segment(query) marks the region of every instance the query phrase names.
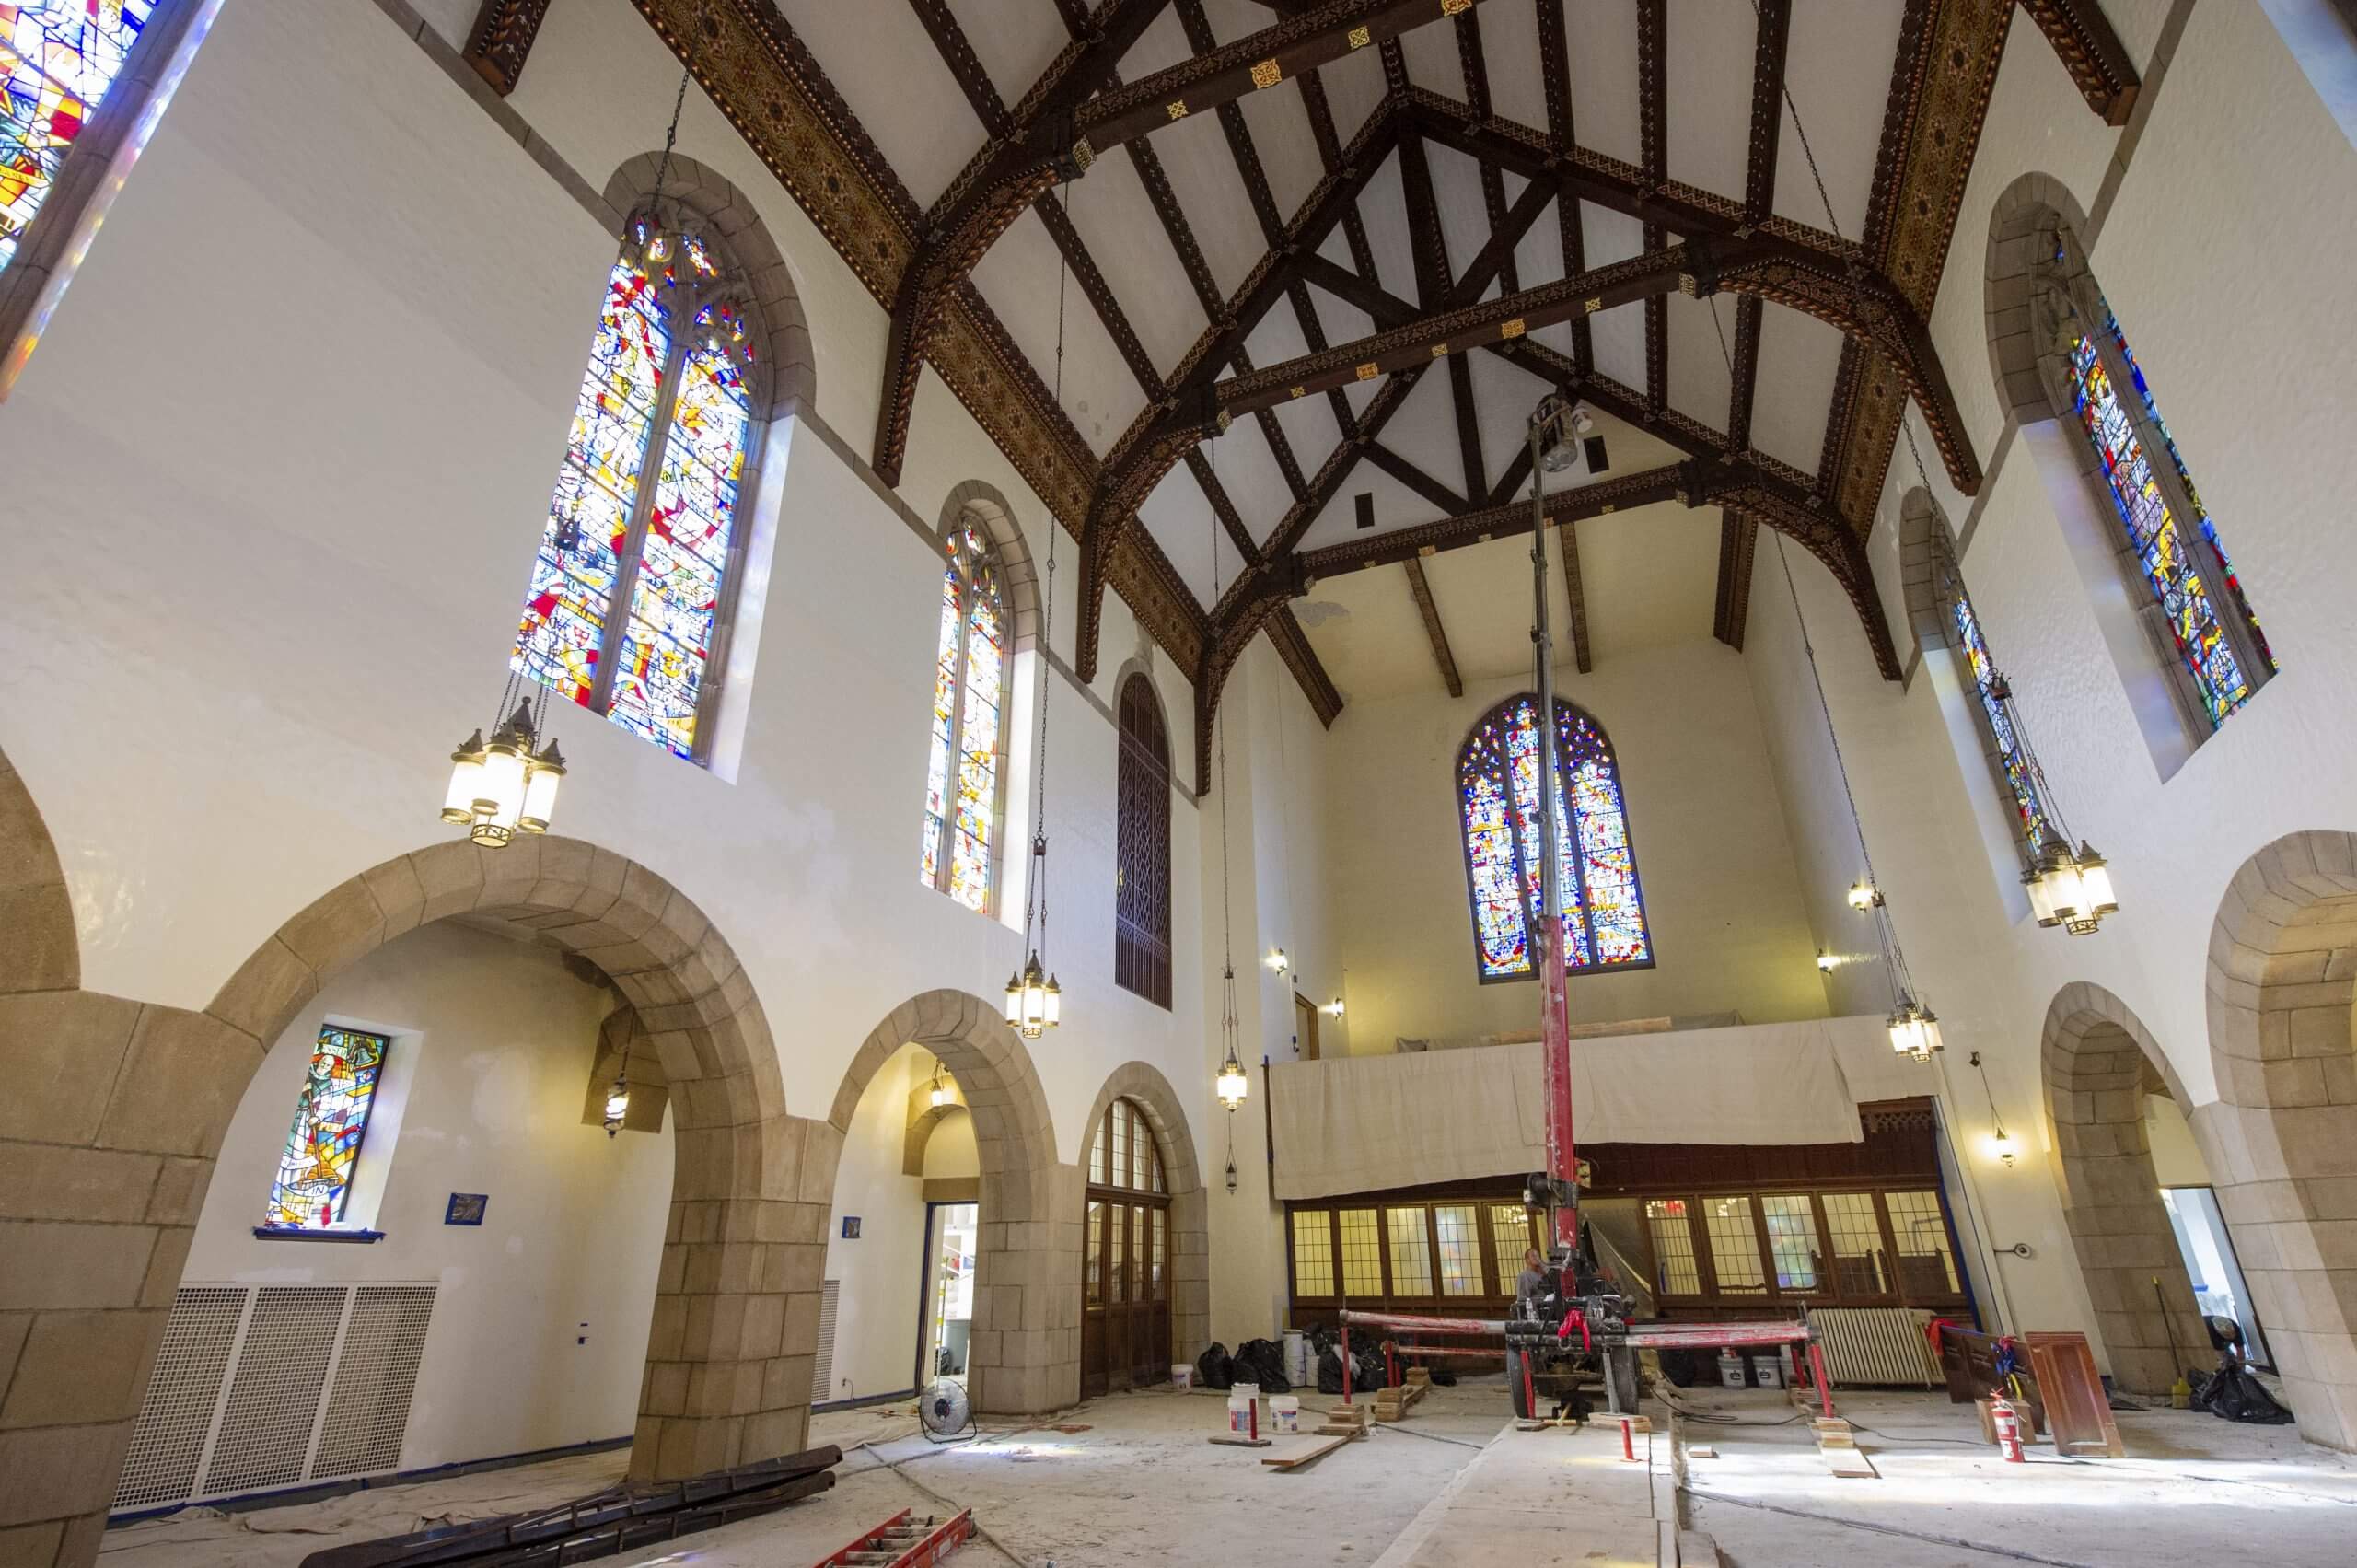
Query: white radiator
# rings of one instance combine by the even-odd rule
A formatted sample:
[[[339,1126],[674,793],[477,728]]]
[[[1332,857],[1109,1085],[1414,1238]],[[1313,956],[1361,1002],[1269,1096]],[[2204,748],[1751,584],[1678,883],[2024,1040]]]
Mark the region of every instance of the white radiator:
[[[1838,1387],[1941,1387],[1942,1374],[1931,1353],[1925,1329],[1933,1315],[1920,1308],[1817,1308],[1808,1312],[1808,1321],[1816,1328],[1830,1377]]]
[[[396,1470],[438,1286],[426,1284],[318,1286],[193,1286],[178,1291],[111,1506],[118,1512]]]
[[[841,1280],[824,1280],[822,1289],[818,1350],[813,1369],[811,1398],[812,1403],[823,1403],[834,1397],[831,1391],[833,1359],[838,1321],[841,1287]]]

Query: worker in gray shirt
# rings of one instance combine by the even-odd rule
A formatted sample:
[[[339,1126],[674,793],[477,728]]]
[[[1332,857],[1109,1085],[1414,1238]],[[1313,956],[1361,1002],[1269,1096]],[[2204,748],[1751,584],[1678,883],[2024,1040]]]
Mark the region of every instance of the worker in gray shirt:
[[[1517,1280],[1516,1299],[1522,1303],[1534,1303],[1549,1289],[1549,1278],[1543,1271],[1541,1255],[1536,1248],[1527,1248],[1524,1256],[1524,1266]]]

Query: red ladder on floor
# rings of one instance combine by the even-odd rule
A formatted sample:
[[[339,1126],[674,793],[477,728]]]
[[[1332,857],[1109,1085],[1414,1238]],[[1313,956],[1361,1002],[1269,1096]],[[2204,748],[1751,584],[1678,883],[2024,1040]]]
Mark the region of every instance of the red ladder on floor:
[[[937,1525],[930,1518],[921,1524],[911,1522],[911,1509],[904,1509],[833,1553],[820,1560],[813,1568],[842,1568],[845,1565],[873,1565],[877,1568],[925,1568],[939,1562],[972,1536],[975,1527],[970,1509]]]

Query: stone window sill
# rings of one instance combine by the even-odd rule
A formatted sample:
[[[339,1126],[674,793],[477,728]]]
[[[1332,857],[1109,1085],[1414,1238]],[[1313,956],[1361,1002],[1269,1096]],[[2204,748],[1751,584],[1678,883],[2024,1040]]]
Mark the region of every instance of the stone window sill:
[[[288,1227],[255,1226],[252,1233],[255,1238],[262,1240],[347,1244],[371,1244],[384,1239],[385,1232],[373,1229],[310,1229]]]

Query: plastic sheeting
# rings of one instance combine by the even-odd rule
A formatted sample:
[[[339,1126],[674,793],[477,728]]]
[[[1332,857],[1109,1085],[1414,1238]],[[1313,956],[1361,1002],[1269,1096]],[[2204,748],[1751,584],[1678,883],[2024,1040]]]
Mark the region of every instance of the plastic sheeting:
[[[1299,1199],[1531,1172],[1544,1165],[1544,1111],[1542,1048],[1533,1043],[1273,1064],[1269,1071],[1277,1198]],[[1579,1143],[1759,1144],[1830,1144],[1862,1142],[1863,1132],[1843,1057],[1855,1059],[1866,1029],[1880,1037],[1881,1019],[1840,1018],[1572,1041],[1574,1132]]]

